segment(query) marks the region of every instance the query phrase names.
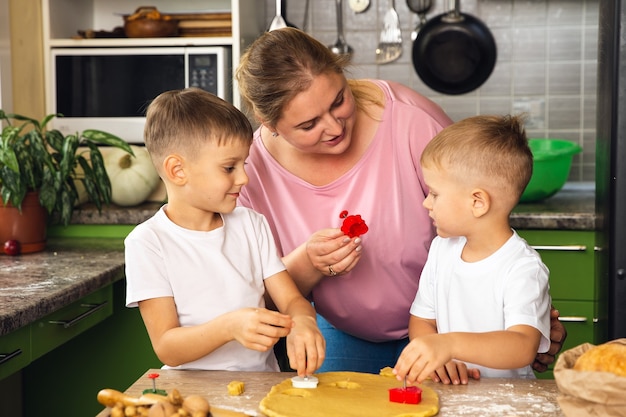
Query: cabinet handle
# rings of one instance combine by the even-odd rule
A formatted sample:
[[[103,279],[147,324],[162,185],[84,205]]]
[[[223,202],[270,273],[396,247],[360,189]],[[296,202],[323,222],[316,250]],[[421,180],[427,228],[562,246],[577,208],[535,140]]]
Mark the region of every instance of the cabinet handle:
[[[559,317],[559,321],[564,322],[575,322],[582,323],[587,322],[587,318],[583,316],[562,316],[564,317]]]
[[[49,323],[52,324],[62,325],[65,329],[73,326],[85,318],[96,312],[104,307],[108,304],[108,301],[105,301],[99,304],[81,304],[80,307],[86,308],[90,309],[70,320],[50,320]]]
[[[22,350],[18,348],[18,349],[13,352],[5,354],[0,353],[0,365],[1,365],[18,356],[22,354]]]
[[[541,246],[543,245],[532,245],[532,248],[536,250],[557,251],[579,251],[583,252],[587,250],[587,247],[584,245],[557,245],[553,246],[549,245]]]

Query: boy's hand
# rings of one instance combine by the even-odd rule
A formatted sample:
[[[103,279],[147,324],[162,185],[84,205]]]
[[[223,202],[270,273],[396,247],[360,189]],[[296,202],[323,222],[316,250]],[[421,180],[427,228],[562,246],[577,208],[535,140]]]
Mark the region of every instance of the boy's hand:
[[[448,384],[458,385],[459,384],[466,385],[470,378],[477,380],[480,380],[480,370],[475,368],[468,368],[464,362],[455,361],[453,360],[438,369],[431,375],[431,379],[436,382],[439,382],[447,385]]]
[[[414,338],[403,350],[394,368],[394,373],[399,380],[406,378],[407,382],[412,383],[421,383],[453,359],[449,350],[449,345],[445,340],[445,335],[437,334],[431,334]]]
[[[295,324],[287,338],[287,354],[289,359],[290,367],[296,370],[299,376],[305,376],[312,375],[323,363],[325,356],[325,340],[322,335],[317,326],[315,318],[307,316],[295,316],[293,320]]]
[[[270,349],[277,343],[280,338],[288,335],[295,323],[290,316],[274,311],[262,308],[246,308],[238,310],[232,313],[237,315],[234,326],[231,326],[232,337],[247,348],[259,351],[266,351]]]

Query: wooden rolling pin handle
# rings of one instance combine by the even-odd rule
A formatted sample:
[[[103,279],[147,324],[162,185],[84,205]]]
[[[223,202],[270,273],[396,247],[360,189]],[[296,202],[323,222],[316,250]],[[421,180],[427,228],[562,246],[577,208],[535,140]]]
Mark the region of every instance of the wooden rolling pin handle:
[[[156,403],[160,400],[158,397],[146,396],[138,397],[140,398],[130,396],[114,389],[103,389],[98,392],[97,398],[98,402],[103,405],[109,407],[114,407],[117,403],[121,403],[125,406],[132,406],[151,405]],[[163,401],[167,398],[161,396]]]

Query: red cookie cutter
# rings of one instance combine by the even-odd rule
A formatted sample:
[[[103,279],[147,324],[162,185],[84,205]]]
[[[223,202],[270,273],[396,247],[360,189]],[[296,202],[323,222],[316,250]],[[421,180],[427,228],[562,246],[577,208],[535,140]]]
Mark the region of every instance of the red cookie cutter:
[[[422,392],[420,388],[413,386],[403,388],[393,388],[389,389],[389,401],[392,402],[411,404],[417,404],[421,402]]]

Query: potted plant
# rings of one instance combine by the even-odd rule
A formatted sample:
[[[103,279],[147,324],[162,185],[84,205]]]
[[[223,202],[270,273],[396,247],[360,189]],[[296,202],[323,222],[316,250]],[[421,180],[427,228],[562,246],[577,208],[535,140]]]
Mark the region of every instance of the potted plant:
[[[45,128],[52,118],[62,115],[52,114],[48,115],[41,121],[18,114],[8,114],[0,109],[0,119],[3,123],[0,146],[0,205],[15,207],[21,212],[26,198],[34,193],[38,193],[38,200],[50,219],[64,225],[68,225],[79,196],[77,185],[82,184],[89,199],[100,211],[103,204],[111,204],[111,186],[98,145],[107,145],[122,149],[133,155],[131,147],[121,138],[99,130],[86,130],[81,133],[64,135],[58,130]]]

